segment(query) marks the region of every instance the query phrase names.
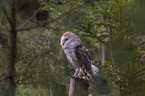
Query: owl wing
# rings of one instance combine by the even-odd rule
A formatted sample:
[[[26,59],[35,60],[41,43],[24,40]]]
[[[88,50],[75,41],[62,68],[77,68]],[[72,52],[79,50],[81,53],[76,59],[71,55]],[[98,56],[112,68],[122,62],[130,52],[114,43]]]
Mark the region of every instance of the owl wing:
[[[80,46],[76,47],[75,53],[78,60],[79,65],[83,68],[86,69],[87,72],[91,73],[91,59],[90,55],[88,51],[85,47],[86,46]]]

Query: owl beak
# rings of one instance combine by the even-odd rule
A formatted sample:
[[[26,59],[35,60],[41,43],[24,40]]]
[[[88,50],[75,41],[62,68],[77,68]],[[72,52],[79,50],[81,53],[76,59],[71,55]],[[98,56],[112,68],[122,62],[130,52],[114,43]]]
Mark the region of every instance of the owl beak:
[[[64,46],[64,43],[62,43],[62,46]]]

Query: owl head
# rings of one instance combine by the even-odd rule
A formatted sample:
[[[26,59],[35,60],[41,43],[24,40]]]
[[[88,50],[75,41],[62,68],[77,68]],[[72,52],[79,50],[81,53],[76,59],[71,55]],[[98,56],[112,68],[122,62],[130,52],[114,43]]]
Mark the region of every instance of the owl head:
[[[63,49],[72,49],[80,45],[82,45],[82,43],[80,39],[77,35],[72,32],[66,32],[62,35],[60,45],[61,45]]]

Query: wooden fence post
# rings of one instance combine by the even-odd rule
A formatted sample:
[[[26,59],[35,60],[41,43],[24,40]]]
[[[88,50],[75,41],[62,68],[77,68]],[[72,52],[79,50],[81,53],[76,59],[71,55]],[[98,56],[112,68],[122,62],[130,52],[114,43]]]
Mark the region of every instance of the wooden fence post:
[[[69,96],[88,96],[89,82],[89,81],[85,79],[75,78],[70,78],[70,83]]]

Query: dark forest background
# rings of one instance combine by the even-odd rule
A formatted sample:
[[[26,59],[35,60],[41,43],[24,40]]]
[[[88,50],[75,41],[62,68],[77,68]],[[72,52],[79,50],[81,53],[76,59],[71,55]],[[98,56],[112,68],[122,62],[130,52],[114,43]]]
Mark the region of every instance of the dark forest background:
[[[145,2],[142,0],[1,0],[0,3],[0,96],[49,96],[51,90],[51,86],[56,85],[62,85],[67,87],[66,91],[68,95],[69,87],[69,80],[67,77],[72,75],[74,73],[74,69],[72,67],[68,62],[63,50],[60,45],[60,39],[63,33],[67,31],[73,32],[79,36],[84,44],[91,54],[93,64],[99,68],[101,73],[107,80],[111,86],[111,92],[108,96],[145,96],[145,27]],[[99,94],[95,95],[95,94],[91,96],[100,96]]]

